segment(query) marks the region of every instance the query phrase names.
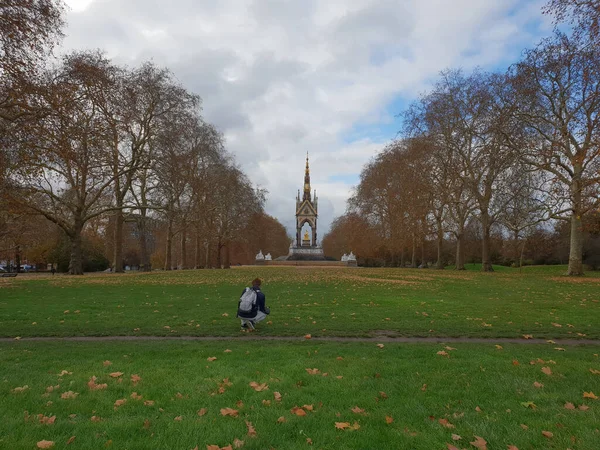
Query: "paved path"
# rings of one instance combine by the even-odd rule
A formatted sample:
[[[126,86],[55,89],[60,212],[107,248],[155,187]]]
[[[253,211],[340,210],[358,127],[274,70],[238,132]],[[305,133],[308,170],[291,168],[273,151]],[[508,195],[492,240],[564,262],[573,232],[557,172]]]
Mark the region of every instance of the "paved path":
[[[382,336],[380,337],[313,337],[309,341],[324,342],[385,343],[467,343],[488,344],[544,344],[560,346],[573,345],[600,345],[600,340],[582,339],[555,339],[553,344],[543,339],[501,338],[440,337],[396,337]],[[244,334],[237,337],[225,336],[88,336],[58,337],[26,337],[18,339],[12,338],[0,338],[0,343],[15,342],[81,342],[136,341],[233,341],[256,340],[283,341],[308,341],[302,336],[273,336],[253,334]]]

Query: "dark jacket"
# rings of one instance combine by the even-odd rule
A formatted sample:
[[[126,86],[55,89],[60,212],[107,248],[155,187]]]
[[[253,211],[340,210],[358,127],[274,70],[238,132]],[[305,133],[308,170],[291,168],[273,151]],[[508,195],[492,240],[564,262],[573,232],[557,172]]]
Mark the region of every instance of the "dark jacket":
[[[256,286],[251,287],[257,294],[257,298],[256,302],[251,310],[246,312],[239,311],[239,306],[240,302],[238,302],[238,317],[250,319],[255,317],[258,311],[268,314],[265,304],[266,299],[264,293],[260,289],[260,287]],[[245,292],[245,288],[244,290],[241,295]]]

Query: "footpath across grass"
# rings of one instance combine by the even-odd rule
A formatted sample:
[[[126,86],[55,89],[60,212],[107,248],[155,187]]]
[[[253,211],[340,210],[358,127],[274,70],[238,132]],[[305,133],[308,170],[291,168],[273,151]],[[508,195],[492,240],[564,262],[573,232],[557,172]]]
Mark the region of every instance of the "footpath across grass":
[[[0,422],[0,449],[35,449],[38,441],[52,441],[55,449],[206,449],[239,445],[244,449],[424,449],[473,448],[478,436],[487,442],[487,449],[506,449],[510,444],[519,449],[599,449],[600,435],[600,362],[597,346],[556,349],[551,345],[457,345],[394,344],[321,343],[309,342],[177,342],[43,343],[17,342],[0,345],[0,364],[2,371]]]
[[[600,339],[600,273],[591,272],[582,278],[565,277],[566,266],[517,268],[499,268],[495,273],[465,272],[406,269],[348,269],[247,267],[230,270],[213,270],[162,272],[146,274],[107,274],[78,277],[19,277],[15,279],[0,279],[0,337],[49,336],[175,335],[218,336],[236,336],[240,332],[235,317],[238,298],[244,286],[257,276],[262,278],[268,305],[273,309],[269,324],[262,323],[262,335],[299,336],[309,333],[315,336],[425,336],[518,337],[529,334],[536,338],[577,338]]]

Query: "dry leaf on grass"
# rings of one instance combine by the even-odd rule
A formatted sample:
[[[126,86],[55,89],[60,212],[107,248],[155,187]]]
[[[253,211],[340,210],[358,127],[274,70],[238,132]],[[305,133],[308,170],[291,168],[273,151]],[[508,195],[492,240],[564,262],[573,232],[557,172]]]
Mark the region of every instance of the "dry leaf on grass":
[[[114,378],[118,378],[122,376],[123,374],[123,372],[112,372],[114,373],[110,373],[109,376]]]
[[[238,410],[237,410],[230,408],[222,408],[220,411],[221,415],[226,416],[237,417],[238,415]]]
[[[350,410],[356,414],[364,414],[365,412],[365,410],[357,406],[355,406]]]
[[[310,369],[311,368],[306,368],[307,373],[312,375],[319,374],[320,372],[320,370],[316,368]]]
[[[443,351],[439,351],[438,350],[437,355],[446,356],[444,357],[449,357],[449,355],[446,351],[442,350]]]
[[[216,358],[218,357],[209,357],[208,356],[207,361],[212,362],[218,359]]]
[[[385,419],[386,423],[389,424],[393,423],[394,420],[393,417],[389,416],[386,416]]]
[[[553,437],[553,433],[549,431],[542,431],[542,435],[547,438],[551,438]]]
[[[286,420],[284,416],[282,416],[277,419],[277,423],[285,423],[286,421]]]
[[[127,399],[117,399],[114,404],[114,408],[115,410],[119,407],[123,405],[127,402]]]
[[[46,449],[54,447],[55,444],[54,441],[43,440],[37,442],[37,448],[44,449]]]
[[[268,385],[265,383],[260,384],[254,381],[249,383],[249,386],[253,388],[255,391],[260,392],[266,390],[268,390]]]
[[[197,415],[201,417],[205,415],[207,412],[208,411],[207,408],[200,408],[202,409],[198,410]]]
[[[132,380],[133,384],[137,384],[140,380],[141,382],[141,378],[140,376],[136,374],[132,374],[131,377],[131,382]]]
[[[547,375],[552,375],[552,370],[548,367],[542,367],[541,371]]]
[[[384,349],[384,344],[379,343],[378,345],[377,343],[377,347],[382,349],[383,347]]]
[[[79,394],[75,392],[72,391],[68,391],[61,394],[61,399],[75,399]]]
[[[11,392],[16,394],[17,393],[21,393],[30,388],[29,387],[28,385],[27,385],[25,385],[21,387],[17,387],[11,390]]]
[[[448,419],[443,418],[441,419],[439,419],[438,422],[443,426],[447,428],[454,428],[456,427],[447,420]]]
[[[280,402],[281,402],[282,396],[279,392],[274,392],[274,397],[275,401]]]
[[[299,416],[306,416],[306,414],[307,414],[305,410],[299,407],[295,406],[289,411],[293,414]]]
[[[534,387],[536,388],[540,388],[544,387],[544,384],[540,383],[536,381],[536,382],[533,383]]]
[[[598,398],[594,393],[590,391],[591,392],[584,392],[583,394],[583,398],[589,398],[595,400],[599,399]]]
[[[99,384],[96,383],[96,376],[92,376],[88,382],[87,384],[90,390],[102,390],[107,388],[109,386],[105,383]]]
[[[71,437],[67,440],[66,445],[69,445],[75,441],[76,437],[77,436],[73,436]]]
[[[312,338],[311,334],[307,334],[303,337],[308,340]]]
[[[112,362],[108,360],[107,360],[103,362],[103,366],[106,366],[104,367],[112,365]]]
[[[480,450],[487,450],[487,442],[482,437],[474,435],[475,441],[469,443],[473,446],[479,449]]]
[[[130,396],[133,400],[140,400],[144,397],[141,395],[137,394],[137,392],[133,392]]]
[[[257,435],[255,428],[251,422],[247,421],[245,421],[247,428],[248,432],[248,436],[252,437],[256,437]]]

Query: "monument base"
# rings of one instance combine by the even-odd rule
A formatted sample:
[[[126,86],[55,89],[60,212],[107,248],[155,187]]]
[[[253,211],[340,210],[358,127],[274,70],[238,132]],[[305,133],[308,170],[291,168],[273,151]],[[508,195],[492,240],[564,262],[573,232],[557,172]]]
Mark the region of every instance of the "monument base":
[[[318,246],[312,247],[299,247],[293,246],[289,248],[289,252],[285,260],[290,261],[325,261],[324,253],[322,247]]]

